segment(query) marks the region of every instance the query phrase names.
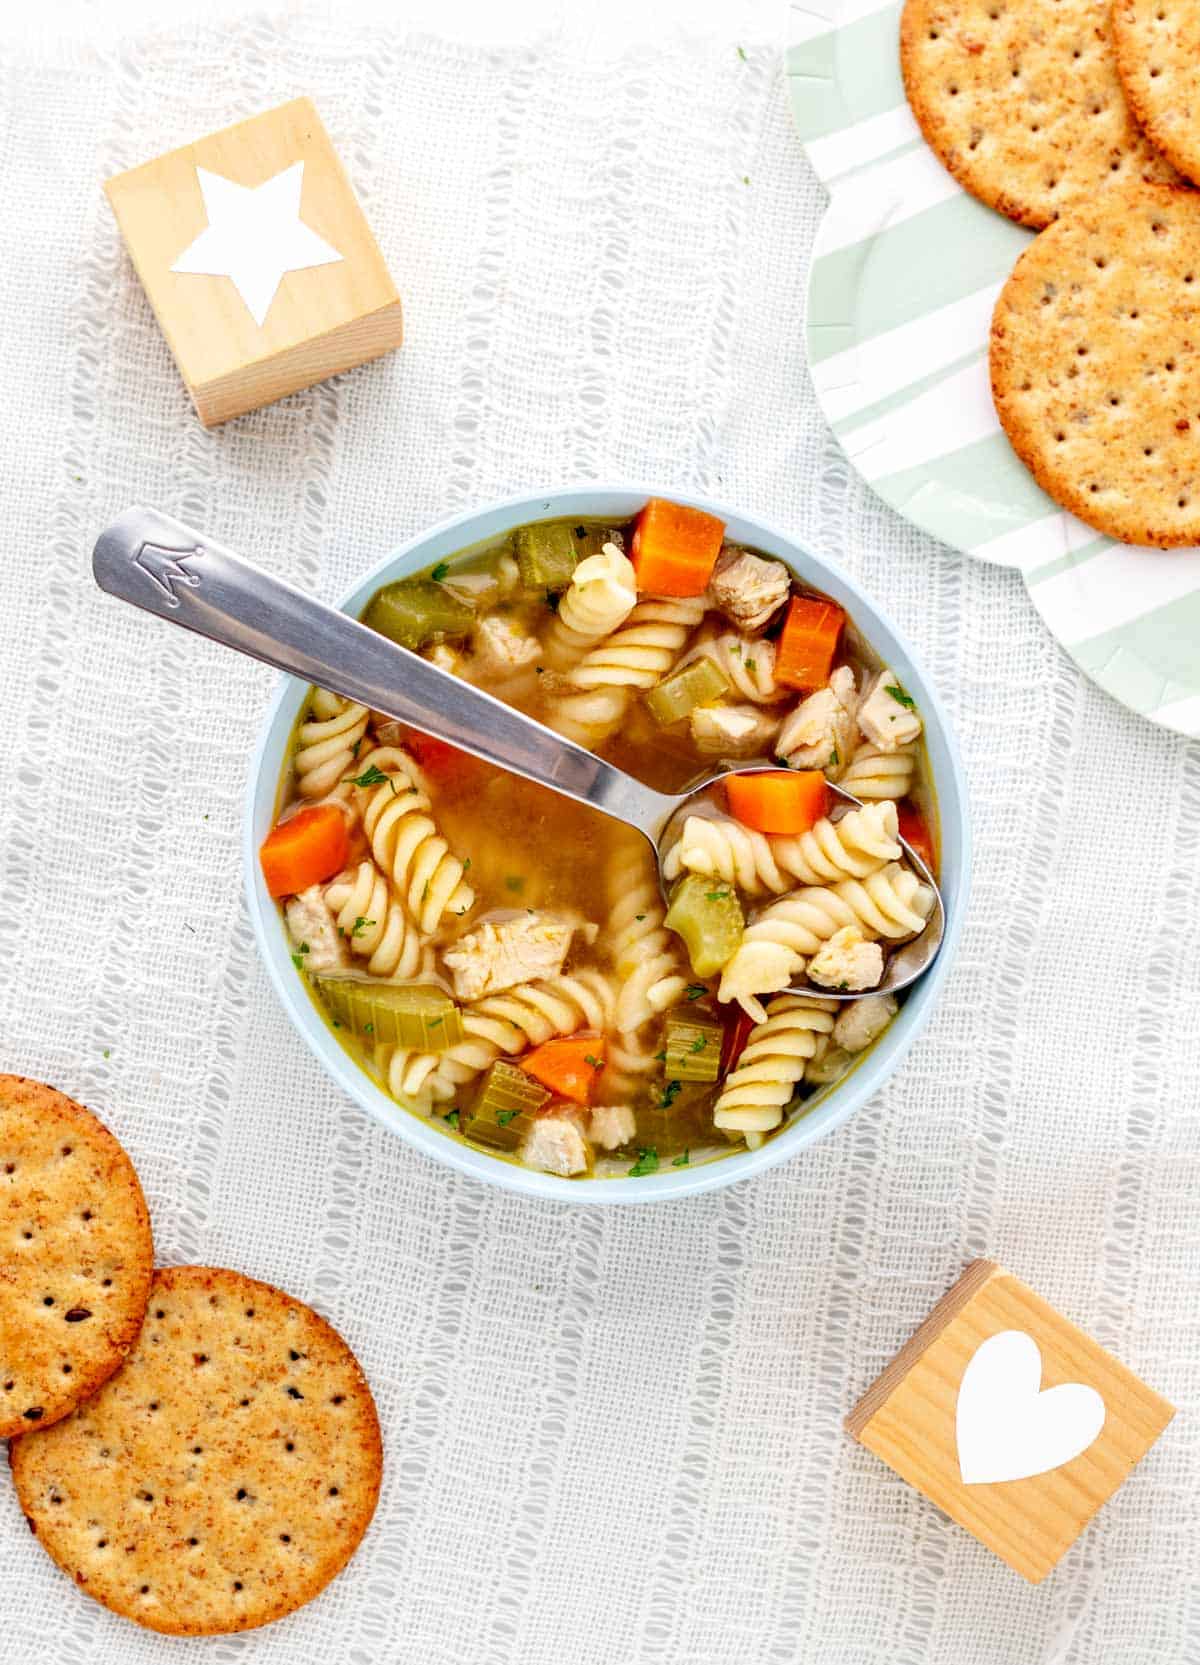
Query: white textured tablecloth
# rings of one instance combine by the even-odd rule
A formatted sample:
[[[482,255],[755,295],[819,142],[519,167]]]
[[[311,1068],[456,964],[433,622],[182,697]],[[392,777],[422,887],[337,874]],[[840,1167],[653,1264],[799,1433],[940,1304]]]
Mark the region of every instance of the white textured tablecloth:
[[[239,1640],[173,1642],[140,1632],[87,1600],[47,1561],[0,1483],[0,1655],[18,1665],[218,1660],[413,1665],[1026,1665],[1171,1665],[1199,1660],[1200,1399],[1200,750],[1125,713],[1084,681],[1042,629],[1017,577],[947,553],[903,524],[852,477],[816,412],[801,346],[806,260],[822,202],[789,124],[777,43],[740,35],[749,13],[732,4],[726,25],[601,53],[570,29],[494,50],[302,11],[140,33],[85,50],[10,45],[1,82],[0,680],[0,1066],[47,1078],[101,1111],[137,1159],[163,1259],[229,1263],[309,1299],[349,1337],[378,1392],[388,1463],[379,1514],[352,1568],[299,1616]],[[634,1211],[532,1206],[423,1161],[343,1100],[288,1029],[256,958],[242,902],[238,839],[246,766],[272,677],[100,597],[88,576],[92,535],[131,500],[158,503],[330,598],[394,543],[441,515],[521,487],[618,474],[709,490],[790,526],[865,581],[917,645],[956,719],[972,785],[977,854],[973,910],[959,963],[937,1017],[894,1083],[833,1138],[752,1184],[690,1203]],[[317,97],[407,302],[409,339],[398,355],[209,434],[197,424],[97,187],[101,176],[304,90]],[[842,1433],[840,1417],[972,1256],[996,1255],[1182,1407],[1162,1442],[1046,1584],[1032,1590]]]

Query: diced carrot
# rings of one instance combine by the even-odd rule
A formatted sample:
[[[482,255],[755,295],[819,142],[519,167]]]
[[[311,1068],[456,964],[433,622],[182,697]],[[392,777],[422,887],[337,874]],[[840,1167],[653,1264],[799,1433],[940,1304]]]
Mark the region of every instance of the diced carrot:
[[[828,787],[821,770],[805,771],[764,771],[760,773],[731,776],[725,783],[729,811],[741,824],[763,833],[795,836],[806,831],[825,815],[828,805]]]
[[[726,1077],[736,1066],[755,1024],[755,1020],[739,1007],[732,1022],[726,1028],[721,1064],[721,1077]]]
[[[699,509],[655,498],[649,500],[639,517],[632,539],[631,556],[640,593],[656,596],[683,597],[699,596],[705,591],[722,544],[725,523]]]
[[[520,1067],[558,1096],[580,1103],[587,1103],[598,1072],[603,1067],[605,1055],[605,1039],[600,1035],[585,1033],[547,1041],[519,1060]]]
[[[445,783],[470,777],[487,766],[480,759],[439,738],[414,729],[407,729],[404,744],[421,766],[434,780]]]
[[[263,874],[269,893],[276,898],[299,893],[314,884],[330,878],[346,865],[349,848],[347,821],[342,811],[333,805],[320,805],[307,808],[273,828],[261,847],[260,858]]]
[[[898,828],[901,838],[911,847],[932,873],[936,871],[933,839],[927,821],[921,812],[911,801],[906,800],[898,806]]]
[[[790,602],[783,629],[777,643],[774,673],[777,682],[806,691],[822,687],[828,682],[845,621],[844,611],[834,603],[811,596],[795,596]]]

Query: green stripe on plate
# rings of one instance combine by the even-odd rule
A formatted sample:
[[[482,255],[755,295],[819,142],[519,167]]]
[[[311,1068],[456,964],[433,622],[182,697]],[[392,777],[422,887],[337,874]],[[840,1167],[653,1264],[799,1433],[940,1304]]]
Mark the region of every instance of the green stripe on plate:
[[[1138,712],[1151,715],[1159,707],[1200,693],[1200,591],[1196,591],[1093,637],[1069,644],[1069,650],[1083,670],[1100,680],[1107,691]]]
[[[997,433],[965,447],[933,457],[911,468],[870,481],[876,491],[905,515],[943,541],[965,550],[1044,517],[1056,508],[1013,453],[1003,433]]]
[[[808,314],[819,319],[845,319],[853,308],[853,334],[858,343],[921,317],[1005,278],[1032,234],[999,214],[986,210],[963,192],[865,239],[818,258],[811,271]],[[814,364],[851,344],[844,339],[844,326],[812,326],[809,349]]]
[[[904,104],[905,98],[897,48],[897,6],[871,15],[846,26],[788,48],[786,62],[792,110],[802,141],[826,137],[848,126]]]
[[[1044,564],[1025,573],[1026,586],[1033,587],[1076,567],[1082,566],[1099,554],[1114,547],[1114,540],[1099,533],[1094,539],[1070,552],[1052,559]]]
[[[834,433],[841,439],[863,425],[903,407],[922,394],[970,364],[986,356],[986,348],[977,348],[877,401],[832,424]]]

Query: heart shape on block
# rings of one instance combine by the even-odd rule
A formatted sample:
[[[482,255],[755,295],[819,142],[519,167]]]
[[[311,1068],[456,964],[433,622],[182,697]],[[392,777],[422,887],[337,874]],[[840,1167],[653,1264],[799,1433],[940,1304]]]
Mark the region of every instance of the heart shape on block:
[[[1094,1388],[1078,1383],[1064,1383],[1041,1392],[1042,1360],[1037,1343],[1025,1332],[1010,1330],[997,1333],[982,1343],[967,1364],[959,1386],[956,1417],[957,1450],[961,1479],[967,1485],[1003,1482],[1027,1478],[1056,1469],[1084,1452],[1100,1434],[1106,1415],[1105,1401]]]

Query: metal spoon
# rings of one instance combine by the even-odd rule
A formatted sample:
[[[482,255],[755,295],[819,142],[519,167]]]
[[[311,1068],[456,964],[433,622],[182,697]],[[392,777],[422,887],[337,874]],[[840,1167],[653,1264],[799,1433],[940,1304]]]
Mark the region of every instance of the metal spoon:
[[[250,563],[172,517],[152,508],[132,507],[102,532],[93,551],[93,573],[100,588],[146,611],[453,744],[486,761],[589,806],[640,832],[651,845],[661,872],[665,834],[682,810],[731,774],[756,772],[764,766],[718,772],[683,794],[660,793],[526,715]],[[810,984],[794,991],[847,1001],[869,992],[894,992],[908,986],[932,963],[943,938],[945,917],[941,896],[927,867],[906,842],[900,841],[908,861],[934,893],[935,903],[924,929],[890,957],[878,990],[842,992]],[[834,792],[857,806],[859,800],[835,785]]]

